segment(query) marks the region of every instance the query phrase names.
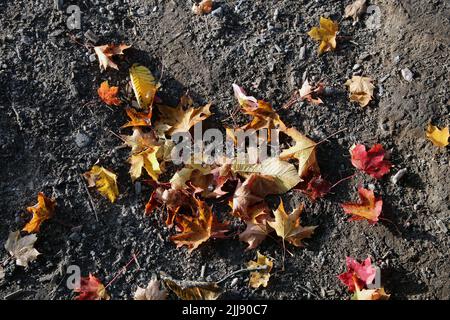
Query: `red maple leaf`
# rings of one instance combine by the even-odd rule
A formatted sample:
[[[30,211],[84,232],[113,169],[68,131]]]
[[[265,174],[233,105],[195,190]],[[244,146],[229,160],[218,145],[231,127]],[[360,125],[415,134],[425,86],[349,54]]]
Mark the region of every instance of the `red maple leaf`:
[[[331,183],[324,179],[323,179],[321,175],[316,175],[309,181],[305,190],[301,190],[313,201],[323,197],[330,192],[331,187]]]
[[[369,220],[369,223],[374,224],[378,221],[378,218],[381,213],[382,209],[382,205],[383,201],[380,197],[376,198],[373,191],[359,187],[358,191],[361,202],[359,203],[345,203],[341,204],[342,207],[347,214],[353,215],[350,220],[354,221],[366,219]]]
[[[109,300],[109,295],[107,294],[105,286],[101,282],[100,280],[91,274],[87,277],[82,277],[80,280],[80,286],[73,291],[80,294],[74,300]]]
[[[376,274],[376,269],[372,265],[370,257],[361,263],[354,259],[350,257],[346,257],[347,272],[341,274],[337,277],[341,280],[341,282],[347,286],[350,292],[354,292],[357,285],[359,290],[360,289],[366,288],[367,285],[372,283],[375,278]]]
[[[383,160],[386,153],[381,144],[376,144],[368,151],[366,151],[366,147],[362,144],[358,144],[350,149],[351,157],[351,161],[354,166],[359,169],[363,171],[376,179],[380,179],[381,177],[389,172],[392,165],[389,161]]]

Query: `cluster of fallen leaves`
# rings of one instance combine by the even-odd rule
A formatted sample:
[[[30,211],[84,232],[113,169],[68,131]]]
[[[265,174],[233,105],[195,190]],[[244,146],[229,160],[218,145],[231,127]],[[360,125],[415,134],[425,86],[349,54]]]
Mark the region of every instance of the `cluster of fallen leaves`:
[[[129,119],[121,128],[132,134],[118,135],[130,150],[128,161],[131,181],[139,180],[153,187],[145,211],[146,216],[162,211],[165,225],[175,232],[169,239],[178,247],[185,247],[191,252],[212,239],[228,238],[232,232],[229,220],[238,218],[246,227],[238,233],[239,240],[247,244],[247,250],[255,249],[268,237],[280,243],[283,249],[282,271],[287,243],[296,247],[304,247],[304,240],[312,237],[317,226],[303,226],[300,219],[305,205],[301,204],[288,214],[281,199],[278,208],[272,209],[267,201],[268,196],[281,195],[293,189],[302,191],[313,202],[327,195],[334,186],[321,176],[316,154],[317,143],[293,127],[287,126],[268,102],[247,95],[244,89],[234,83],[233,90],[242,113],[250,118],[250,122],[239,128],[226,128],[227,133],[236,142],[231,129],[254,130],[266,129],[270,136],[271,130],[278,129],[291,144],[278,155],[256,164],[242,163],[225,157],[217,164],[188,164],[174,173],[168,181],[160,181],[160,176],[173,167],[170,154],[174,145],[171,138],[174,134],[188,131],[211,115],[210,104],[196,108],[188,95],[182,96],[177,107],[165,106],[157,96],[160,85],[147,67],[135,64],[128,70],[135,100],[124,110]],[[40,254],[34,247],[41,224],[53,217],[56,202],[39,192],[37,204],[26,209],[32,216],[22,231],[29,234],[22,237],[20,231],[11,232],[5,245],[6,249],[19,266],[27,267]],[[217,299],[223,291],[219,281],[211,282],[176,280],[162,273],[160,281],[153,278],[145,288],[138,287],[134,295],[135,300],[165,300],[169,289],[182,299]],[[347,270],[339,278],[353,294],[352,299],[363,300],[389,299],[383,288],[369,289],[377,273],[369,258],[361,263],[347,256]],[[389,156],[381,144],[375,144],[367,151],[365,145],[357,144],[350,148],[351,163],[357,169],[375,179],[382,179],[392,168]],[[358,191],[360,201],[343,203],[342,208],[352,221],[365,220],[374,225],[381,219],[383,200],[372,191],[359,186]],[[89,188],[94,188],[113,204],[120,197],[116,173],[96,163],[84,176]],[[256,260],[248,262],[245,272],[250,272],[249,286],[255,289],[268,286],[274,264],[274,260],[257,252]],[[319,54],[337,49],[338,23],[321,16],[320,27],[313,27],[308,34],[315,40],[320,41]],[[349,90],[351,100],[366,107],[373,98],[374,86],[371,78],[354,76],[345,83]],[[97,277],[90,275],[81,279],[80,286],[74,289],[78,300],[94,300],[109,299],[106,287]],[[114,59],[132,46],[108,44],[94,47],[102,70],[119,69]],[[121,99],[119,88],[104,81],[98,89],[99,98],[109,106],[120,106],[131,98]],[[310,84],[307,79],[295,98],[318,105],[322,103],[323,83]],[[438,147],[448,146],[449,127],[441,130],[430,124],[425,135]],[[358,0],[346,9],[345,17],[352,17],[356,22],[364,10],[365,1]],[[194,4],[193,10],[198,16],[212,11],[213,1],[204,0]],[[228,203],[231,212],[217,215],[214,204]],[[5,275],[0,264],[0,279]]]

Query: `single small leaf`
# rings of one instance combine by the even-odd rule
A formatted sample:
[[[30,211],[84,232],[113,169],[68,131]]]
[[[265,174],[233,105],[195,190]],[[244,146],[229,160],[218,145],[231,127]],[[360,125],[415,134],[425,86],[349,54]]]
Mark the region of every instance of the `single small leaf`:
[[[179,215],[175,218],[176,224],[181,230],[181,233],[171,237],[171,240],[179,247],[186,245],[191,253],[201,244],[211,238],[223,238],[225,233],[229,231],[227,222],[223,223],[219,223],[216,217],[213,213],[211,207],[207,205],[204,201],[197,200],[197,205],[198,215],[196,216]]]
[[[129,172],[133,181],[141,177],[143,168],[154,181],[158,181],[160,173],[162,172],[156,155],[158,151],[159,147],[157,146],[147,148],[147,149],[139,153],[131,155],[129,161],[131,165]]]
[[[366,12],[367,6],[366,4],[367,0],[356,0],[345,8],[344,18],[349,18],[349,17],[353,18],[354,22],[360,21],[359,20],[359,18]]]
[[[354,167],[358,169],[363,171],[373,177],[379,179],[383,176],[389,172],[392,165],[388,160],[384,160],[386,153],[384,149],[381,144],[376,144],[368,151],[366,151],[366,147],[362,144],[358,144],[351,147],[350,151],[351,155],[351,161]]]
[[[97,92],[102,101],[111,106],[112,105],[118,106],[122,103],[120,99],[117,97],[119,90],[119,88],[114,86],[110,87],[108,83],[108,81],[103,81],[97,91]]]
[[[305,100],[315,105],[318,105],[323,103],[323,101],[317,96],[319,95],[323,92],[324,88],[324,87],[323,83],[319,83],[318,85],[314,87],[309,83],[308,79],[306,79],[301,88],[299,91],[300,100]]]
[[[346,257],[346,261],[347,271],[343,273],[338,276],[342,283],[347,286],[350,292],[354,292],[358,288],[366,288],[366,286],[372,283],[375,278],[377,270],[372,265],[371,259],[369,257],[361,263],[354,259],[350,257]]]
[[[54,214],[54,210],[57,202],[53,199],[47,198],[41,191],[38,195],[38,202],[36,205],[27,208],[27,211],[32,214],[32,219],[24,226],[23,231],[30,233],[34,233],[39,232],[40,226],[42,222],[51,218]]]
[[[312,201],[316,201],[318,198],[322,198],[323,197],[329,193],[331,189],[331,183],[324,179],[323,179],[321,175],[314,175],[308,182],[306,189],[302,190],[301,191],[307,195]]]
[[[74,300],[109,300],[110,298],[106,291],[105,287],[100,280],[91,274],[87,277],[82,277],[80,280],[80,286],[73,291],[80,294]]]
[[[16,231],[10,233],[4,247],[9,253],[12,257],[16,259],[16,264],[19,266],[28,267],[29,262],[34,261],[40,253],[33,247],[37,239],[36,233],[22,237],[20,235],[20,231]]]
[[[94,47],[94,50],[97,55],[98,59],[99,59],[100,69],[106,70],[109,67],[113,68],[117,70],[118,70],[118,66],[110,59],[115,55],[122,55],[124,50],[125,50],[131,47],[131,46],[123,44],[119,45],[109,44],[105,45],[99,46]]]
[[[326,18],[322,17],[320,19],[320,27],[314,27],[307,33],[313,39],[321,42],[318,51],[319,55],[323,53],[328,51],[335,50],[336,46],[336,36],[339,29],[338,23]]]
[[[84,176],[88,182],[88,187],[96,187],[99,192],[113,203],[114,203],[119,193],[117,185],[117,175],[108,170],[100,166],[94,165],[92,169],[84,174]]]
[[[268,221],[268,225],[274,229],[278,236],[292,244],[298,247],[302,246],[302,240],[306,238],[310,238],[314,232],[317,226],[309,226],[305,227],[301,226],[300,215],[303,210],[303,204],[293,211],[293,213],[289,215],[285,212],[284,206],[282,200],[279,206],[274,213],[275,217],[275,221]]]
[[[361,107],[367,106],[372,99],[375,86],[372,83],[373,80],[369,77],[353,76],[352,78],[346,81],[345,85],[348,86],[349,91],[349,95],[350,101],[359,103]]]
[[[255,289],[259,288],[260,286],[267,287],[271,275],[270,272],[273,266],[273,261],[267,257],[263,255],[258,251],[257,253],[257,257],[256,261],[250,261],[247,263],[247,267],[250,268],[258,267],[267,266],[266,270],[253,271],[250,274],[249,286]]]
[[[294,128],[289,128],[284,132],[294,140],[295,145],[287,149],[282,151],[279,157],[283,160],[286,160],[294,158],[299,161],[298,166],[298,174],[300,178],[304,178],[311,174],[320,174],[320,169],[317,162],[316,155],[316,143],[302,134]]]
[[[384,288],[370,289],[366,289],[360,290],[357,288],[351,299],[354,300],[388,300],[391,296],[385,292]]]
[[[144,288],[138,287],[134,295],[134,300],[166,300],[167,298],[168,292],[164,289],[160,289],[160,281],[153,279],[148,284],[146,288]]]
[[[359,187],[358,191],[361,202],[359,203],[347,203],[341,204],[342,207],[347,214],[351,214],[353,216],[349,219],[354,221],[368,219],[369,223],[374,224],[377,222],[382,210],[382,206],[383,202],[381,198],[376,198],[373,191]]]
[[[131,120],[121,127],[121,128],[134,127],[150,127],[151,123],[152,112],[139,112],[132,108],[125,108],[125,110],[127,114],[130,119]]]
[[[151,110],[156,93],[160,85],[156,80],[148,68],[145,67],[138,64],[134,64],[130,69],[130,75],[132,87],[135,94],[136,99],[138,103],[139,108],[144,109],[150,109],[150,118],[151,116]]]
[[[217,300],[223,292],[223,290],[217,283],[213,282],[188,281],[184,280],[176,280],[164,275],[161,276],[161,277],[165,285],[178,296],[181,300]]]
[[[213,4],[213,0],[201,0],[200,3],[196,3],[194,2],[192,9],[193,12],[198,15],[202,15],[210,13],[212,10]]]
[[[440,129],[437,127],[430,124],[429,124],[426,131],[426,136],[433,144],[434,145],[438,147],[445,147],[449,144],[448,140],[450,135],[449,134],[449,128],[448,126],[442,129]]]

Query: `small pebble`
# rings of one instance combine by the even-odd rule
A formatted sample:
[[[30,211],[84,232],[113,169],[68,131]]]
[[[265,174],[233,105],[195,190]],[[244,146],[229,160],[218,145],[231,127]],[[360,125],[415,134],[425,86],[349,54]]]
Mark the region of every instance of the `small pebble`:
[[[360,64],[356,64],[353,66],[353,70],[355,71],[357,70],[362,66]]]
[[[89,55],[89,61],[91,62],[95,62],[97,58],[96,59],[96,54],[95,53],[91,53],[93,54]]]
[[[232,287],[236,286],[239,280],[236,276],[235,278],[233,278],[230,284],[231,288]]]
[[[391,181],[393,184],[397,184],[400,179],[406,174],[407,170],[406,168],[402,168],[404,169],[400,169],[395,175],[391,177]]]
[[[408,68],[405,68],[401,70],[402,77],[407,81],[410,82],[413,80],[413,75],[412,71]]]
[[[80,148],[82,148],[88,145],[89,145],[90,141],[91,141],[90,137],[85,134],[81,133],[77,133],[75,137],[75,141],[76,145]]]
[[[441,220],[437,219],[436,222],[436,223],[440,229],[441,229],[442,233],[447,233],[448,230],[446,226]]]
[[[306,46],[302,46],[300,50],[299,56],[300,60],[304,60],[306,52]]]

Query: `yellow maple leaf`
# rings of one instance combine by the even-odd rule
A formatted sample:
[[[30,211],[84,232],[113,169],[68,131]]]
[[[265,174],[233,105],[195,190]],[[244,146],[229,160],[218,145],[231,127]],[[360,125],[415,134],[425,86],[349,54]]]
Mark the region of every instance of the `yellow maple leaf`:
[[[310,238],[314,231],[317,226],[310,226],[304,227],[300,225],[300,215],[303,209],[303,204],[296,209],[289,216],[285,211],[284,206],[282,200],[279,206],[274,213],[275,217],[275,221],[268,221],[269,226],[273,228],[279,237],[298,247],[302,246],[302,239]]]
[[[129,136],[125,135],[121,135],[125,145],[131,147],[131,154],[139,153],[147,149],[147,148],[156,146],[158,142],[154,134],[150,133],[145,133],[139,128],[134,126],[133,130],[133,134]]]
[[[320,169],[317,163],[316,154],[316,143],[302,134],[294,128],[290,128],[284,131],[284,133],[291,137],[295,141],[295,145],[287,149],[282,151],[279,157],[283,160],[286,160],[294,158],[299,160],[298,168],[298,173],[301,179],[312,173],[320,174]]]
[[[440,147],[446,147],[449,143],[448,144],[449,134],[449,128],[448,126],[442,129],[440,129],[437,127],[430,124],[429,124],[426,131],[426,136],[435,146]]]
[[[110,59],[115,55],[122,55],[124,50],[129,48],[132,46],[130,45],[121,44],[121,45],[108,44],[106,45],[98,46],[94,47],[94,50],[97,55],[98,59],[99,59],[100,69],[106,70],[109,67],[113,68],[117,70],[118,70],[118,66]]]
[[[117,185],[117,175],[101,166],[94,165],[89,172],[84,173],[84,176],[88,182],[88,187],[96,187],[99,192],[113,203],[114,203],[119,193]]]
[[[142,169],[144,168],[148,174],[153,180],[158,181],[159,175],[161,173],[161,169],[157,157],[157,153],[160,146],[154,146],[147,149],[139,153],[131,155],[129,161],[131,165],[129,172],[133,181],[139,178],[142,174]]]
[[[209,109],[210,109],[211,103],[199,108],[190,107],[186,110],[181,103],[178,107],[172,107],[161,105],[157,106],[161,114],[160,123],[166,124],[170,126],[167,132],[170,135],[180,132],[188,132],[191,127],[207,118],[212,114]]]
[[[41,191],[38,195],[38,202],[36,205],[27,208],[27,211],[32,214],[32,219],[27,223],[23,229],[23,231],[27,231],[28,233],[32,233],[39,232],[40,226],[42,222],[51,218],[54,213],[54,209],[56,205],[56,201],[53,199],[47,198]]]
[[[267,266],[265,270],[261,270],[252,272],[250,274],[249,286],[256,289],[260,287],[260,286],[267,287],[270,276],[270,272],[273,266],[273,261],[267,257],[263,255],[258,251],[257,253],[257,257],[256,261],[250,261],[247,263],[247,267],[250,268],[260,267]]]
[[[148,68],[145,67],[138,64],[134,64],[130,69],[130,75],[132,87],[136,97],[139,107],[144,109],[151,108],[157,91],[160,85],[156,80]]]
[[[349,94],[350,101],[359,103],[361,107],[367,106],[372,99],[375,86],[372,83],[373,80],[369,77],[353,76],[351,79],[347,80],[345,84],[349,88],[350,96]]]
[[[318,51],[319,55],[325,52],[333,50],[336,48],[336,37],[338,30],[338,23],[332,20],[327,18],[321,17],[320,20],[320,27],[314,27],[307,33],[310,37],[317,41],[321,41]]]

